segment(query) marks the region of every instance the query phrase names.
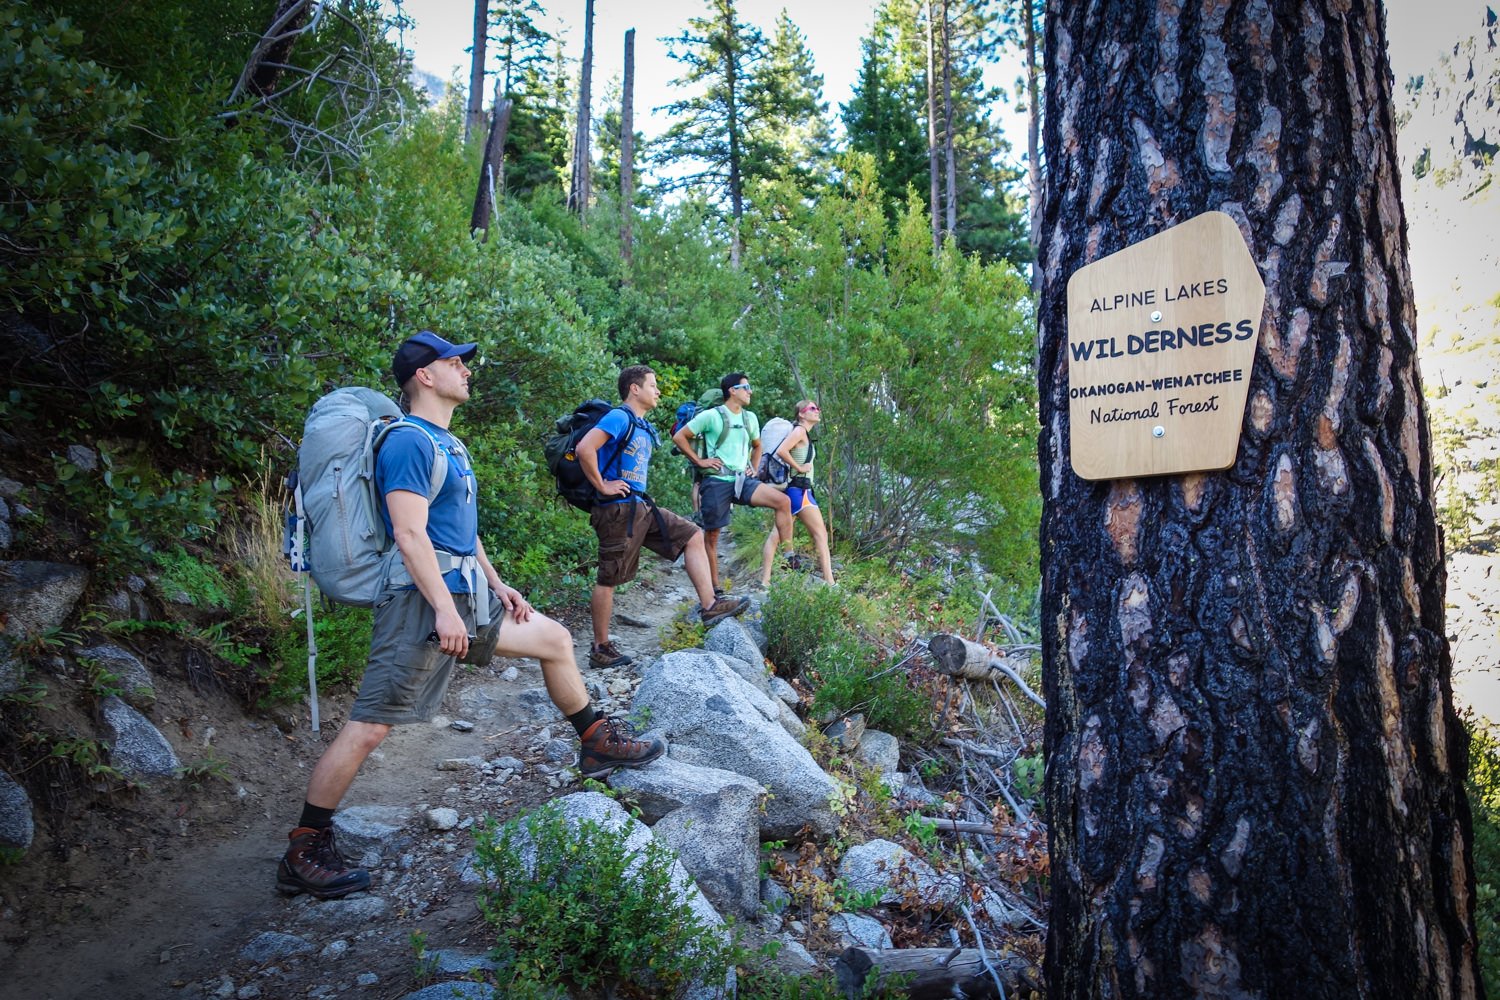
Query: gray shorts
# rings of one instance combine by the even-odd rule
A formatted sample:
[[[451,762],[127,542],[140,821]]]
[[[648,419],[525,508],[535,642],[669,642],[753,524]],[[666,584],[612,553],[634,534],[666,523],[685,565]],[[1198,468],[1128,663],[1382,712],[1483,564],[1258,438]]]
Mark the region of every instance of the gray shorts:
[[[388,591],[375,606],[369,659],[350,718],[354,721],[391,725],[431,721],[446,694],[457,658],[443,653],[436,642],[427,640],[435,625],[435,611],[417,589]],[[455,603],[471,636],[475,631],[475,604],[471,595],[454,594]],[[505,611],[498,599],[490,595],[492,621],[498,622]]]
[[[752,477],[728,480],[710,477],[704,480],[700,486],[700,502],[702,525],[705,531],[721,529],[731,522],[731,504],[751,506],[751,498],[757,488],[761,485],[760,481]]]

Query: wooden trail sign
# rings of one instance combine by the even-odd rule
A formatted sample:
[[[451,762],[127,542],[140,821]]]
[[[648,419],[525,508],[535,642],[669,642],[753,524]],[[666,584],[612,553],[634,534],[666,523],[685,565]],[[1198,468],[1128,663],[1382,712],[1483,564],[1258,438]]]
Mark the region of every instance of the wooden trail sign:
[[[1235,460],[1265,299],[1264,283],[1234,220],[1223,212],[1208,212],[1078,270],[1068,281],[1068,377],[1071,463],[1080,478],[1095,480],[1227,469]]]

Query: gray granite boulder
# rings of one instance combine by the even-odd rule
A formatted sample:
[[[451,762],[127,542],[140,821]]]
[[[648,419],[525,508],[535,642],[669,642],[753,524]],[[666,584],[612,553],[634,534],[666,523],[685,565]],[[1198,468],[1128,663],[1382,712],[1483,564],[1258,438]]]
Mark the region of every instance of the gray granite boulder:
[[[14,537],[10,521],[10,508],[4,499],[0,499],[0,551],[7,550],[13,542]]]
[[[742,622],[736,618],[726,618],[717,623],[707,634],[703,649],[738,659],[749,665],[763,678],[768,674],[761,650]]]
[[[25,789],[17,783],[5,771],[0,771],[0,847],[25,850],[31,845],[35,831],[32,805]]]
[[[607,779],[612,788],[625,792],[637,805],[645,822],[653,824],[672,811],[677,810],[705,796],[711,796],[728,787],[740,787],[758,796],[766,791],[758,782],[732,771],[691,765],[667,755],[645,767],[616,769]]]
[[[88,582],[89,575],[86,569],[75,565],[30,561],[0,561],[0,620],[4,623],[0,633],[17,638],[35,637],[64,624],[71,615]]]
[[[383,856],[397,853],[411,842],[413,836],[409,828],[414,818],[413,810],[402,807],[373,805],[364,805],[341,810],[335,813],[334,824],[336,843],[341,853],[354,860],[370,853]]]
[[[765,694],[770,695],[769,676],[763,667],[757,668],[752,664],[739,658],[720,653],[705,651],[696,651],[718,658],[721,662],[732,670],[743,679]]]
[[[674,849],[683,865],[707,898],[721,914],[732,914],[743,919],[753,919],[759,908],[759,846],[757,814],[760,793],[735,783],[667,815],[652,827],[653,836]]]
[[[789,682],[779,677],[773,676],[769,678],[770,693],[794,710],[800,703],[801,699],[793,686]]]
[[[899,771],[900,743],[895,736],[879,731],[867,729],[864,733],[855,754],[857,758],[880,774],[893,773]]]
[[[111,644],[102,644],[79,650],[75,656],[80,660],[92,660],[101,668],[114,676],[114,686],[121,690],[120,698],[133,707],[142,710],[149,708],[156,700],[154,681],[146,666],[131,652],[119,646]]]
[[[169,742],[152,723],[118,697],[109,696],[101,704],[101,712],[111,748],[110,763],[128,777],[161,777],[177,775],[181,764]]]
[[[829,918],[827,929],[839,939],[841,948],[856,947],[884,950],[892,948],[893,943],[889,933],[879,921],[867,916],[847,913],[836,913]]]
[[[880,903],[898,903],[910,894],[928,905],[953,905],[959,900],[962,885],[958,875],[941,875],[925,861],[893,842],[877,839],[849,849],[840,861],[839,874],[849,889],[860,892],[880,892]]]
[[[716,655],[694,649],[667,653],[649,668],[636,695],[635,710],[648,712],[652,723],[670,741],[672,758],[693,764],[734,771],[756,780],[772,794],[760,818],[762,834],[769,837],[790,837],[806,824],[824,836],[834,831],[838,823],[829,804],[837,792],[832,779],[821,770],[808,752],[782,727],[777,703],[727,667]]]

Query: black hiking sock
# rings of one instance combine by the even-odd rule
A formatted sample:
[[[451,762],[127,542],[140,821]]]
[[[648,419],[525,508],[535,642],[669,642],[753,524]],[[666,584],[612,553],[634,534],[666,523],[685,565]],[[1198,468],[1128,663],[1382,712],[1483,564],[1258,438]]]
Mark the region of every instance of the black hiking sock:
[[[331,826],[335,809],[315,806],[305,801],[299,824],[300,827],[305,827],[322,830]]]
[[[579,711],[567,716],[567,719],[573,726],[581,739],[584,734],[597,720],[599,716],[591,702]]]

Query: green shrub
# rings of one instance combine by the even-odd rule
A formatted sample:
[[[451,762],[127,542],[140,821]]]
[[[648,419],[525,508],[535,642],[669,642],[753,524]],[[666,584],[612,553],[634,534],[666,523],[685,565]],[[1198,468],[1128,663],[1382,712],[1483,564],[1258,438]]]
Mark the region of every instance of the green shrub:
[[[799,574],[782,574],[774,578],[763,607],[763,625],[768,643],[768,655],[783,674],[797,675],[809,666],[815,651],[845,631],[845,602],[841,590],[813,584]]]
[[[332,608],[323,607],[315,600],[313,621],[318,654],[316,666],[320,692],[357,682],[362,675],[368,659],[373,614],[366,609],[339,606]],[[270,662],[263,668],[267,690],[260,700],[265,705],[292,702],[302,697],[307,685],[307,650],[305,621],[300,617],[288,620],[272,640]]]
[[[619,984],[649,982],[654,995],[671,996],[693,982],[719,983],[743,953],[704,924],[672,886],[674,854],[654,839],[641,851],[628,850],[629,827],[610,830],[588,821],[571,830],[555,807],[547,806],[497,827],[491,819],[476,834],[478,867],[488,878],[479,898],[479,909],[496,934],[492,954],[501,966],[497,976],[502,995],[521,998],[554,996],[559,987],[572,991],[604,989],[609,996]]]
[[[812,714],[863,712],[869,726],[904,738],[925,733],[931,728],[932,705],[927,695],[913,684],[909,674],[902,668],[895,668],[875,645],[856,636],[843,635],[817,648],[807,670],[816,687]]]
[[[230,585],[219,568],[188,553],[179,545],[154,554],[151,558],[159,570],[158,587],[167,594],[185,594],[194,607],[224,610],[230,606]]]
[[[1471,739],[1469,770],[1467,788],[1473,819],[1473,861],[1476,884],[1475,918],[1479,945],[1479,960],[1486,993],[1495,996],[1500,989],[1500,741],[1480,723],[1471,718],[1465,720]]]

